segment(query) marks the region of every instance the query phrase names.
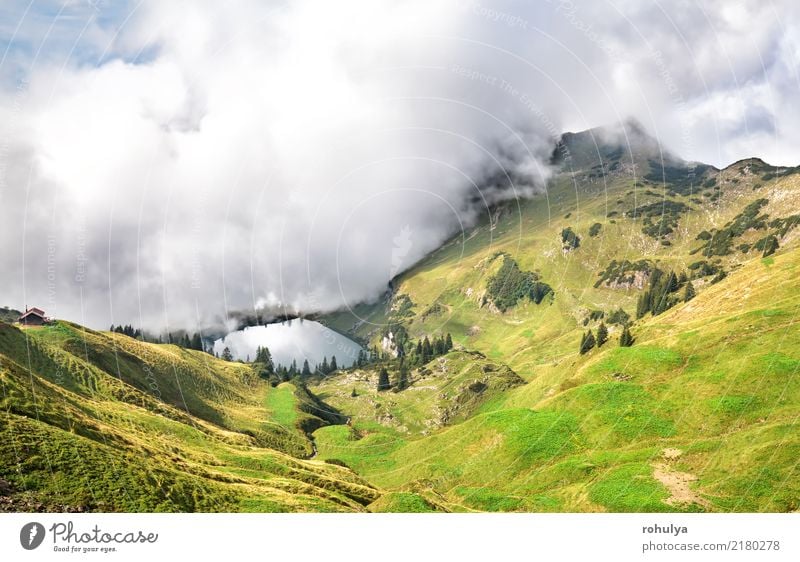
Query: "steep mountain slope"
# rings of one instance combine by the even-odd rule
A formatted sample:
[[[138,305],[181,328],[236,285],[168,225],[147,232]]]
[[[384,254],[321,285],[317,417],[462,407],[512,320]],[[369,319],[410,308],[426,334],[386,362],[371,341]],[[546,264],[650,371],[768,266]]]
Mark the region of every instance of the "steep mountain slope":
[[[377,344],[390,332],[406,331],[411,339],[448,332],[460,347],[481,352],[491,361],[509,366],[525,381],[491,397],[467,419],[424,435],[364,412],[356,401],[337,400],[337,408],[353,417],[351,434],[343,435],[343,427],[318,430],[321,457],[344,458],[372,482],[390,490],[432,494],[451,506],[492,510],[796,511],[800,502],[797,461],[800,437],[796,424],[800,412],[797,269],[800,261],[797,239],[800,234],[800,175],[797,168],[774,168],[755,158],[720,169],[681,161],[663,151],[631,123],[622,132],[593,131],[565,136],[553,155],[558,172],[544,195],[500,207],[480,225],[458,236],[395,281],[388,301],[356,308],[361,322],[343,313],[325,318],[329,325]],[[601,321],[610,333],[607,344],[580,352],[582,337],[589,329],[596,338]],[[414,384],[391,397],[401,407],[424,381],[413,375]],[[618,345],[625,324],[636,341],[631,348]],[[314,389],[323,394],[338,384],[331,379]],[[416,412],[432,405],[422,396],[413,406]],[[632,148],[619,140],[636,139]]]
[[[304,395],[287,382],[274,389],[257,377],[253,366],[219,361],[208,355],[171,346],[142,343],[122,335],[96,332],[60,321],[52,326],[22,330],[0,322],[0,406],[0,448],[0,510],[204,511],[358,511],[379,496],[377,491],[349,470],[323,462],[300,460],[311,453],[311,446],[301,430],[304,423],[318,428],[326,422],[304,412]]]

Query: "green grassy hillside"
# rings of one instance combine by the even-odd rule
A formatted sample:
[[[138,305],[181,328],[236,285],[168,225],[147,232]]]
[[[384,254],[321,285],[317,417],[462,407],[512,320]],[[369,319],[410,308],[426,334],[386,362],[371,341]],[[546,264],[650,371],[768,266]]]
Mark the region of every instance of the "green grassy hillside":
[[[688,512],[797,511],[800,506],[800,433],[796,427],[800,410],[800,291],[800,168],[775,168],[753,158],[719,169],[672,158],[633,124],[621,135],[598,130],[564,136],[553,157],[554,174],[545,192],[526,200],[503,203],[394,281],[385,299],[319,318],[327,325],[370,345],[373,357],[359,367],[272,386],[257,376],[260,366],[221,361],[201,352],[144,343],[120,334],[97,332],[66,322],[25,330],[0,322],[0,510],[213,511],[557,511]],[[386,368],[392,388],[378,391],[379,372]],[[424,352],[424,338],[441,344]]]
[[[0,381],[2,385],[0,423],[0,478],[3,490],[0,507],[7,510],[206,511],[358,511],[379,497],[377,490],[347,469],[317,460],[301,460],[311,455],[311,446],[302,428],[313,417],[304,411],[305,394],[287,382],[275,388],[257,378],[253,366],[219,361],[206,354],[166,345],[146,344],[118,334],[98,333],[62,321],[50,326],[22,330],[0,322]],[[316,418],[315,429],[326,422]]]
[[[565,138],[571,158],[557,160],[560,170],[544,195],[503,205],[492,217],[447,244],[395,281],[389,299],[357,310],[368,322],[355,323],[343,312],[324,319],[331,326],[377,344],[387,332],[403,329],[414,339],[450,332],[458,347],[479,352],[489,361],[510,367],[525,383],[502,389],[453,424],[429,424],[444,394],[437,390],[458,373],[446,374],[432,391],[422,379],[401,392],[377,393],[371,373],[333,377],[314,388],[352,418],[350,427],[322,428],[316,434],[321,457],[342,459],[375,484],[397,493],[427,494],[452,509],[552,511],[796,511],[799,506],[800,411],[799,294],[797,290],[800,189],[799,170],[773,168],[754,158],[720,170],[667,158],[663,164],[653,152],[654,141],[629,152],[621,146],[594,143],[590,132]],[[637,309],[657,274],[675,272],[674,289],[659,297],[660,309],[637,318]],[[610,332],[607,344],[579,354],[581,338],[589,329],[595,335],[602,321]],[[633,347],[618,346],[624,324],[620,308],[635,340]],[[543,282],[553,290],[537,304],[532,286]],[[463,352],[453,352],[443,360],[456,361]],[[358,397],[344,393],[355,385]]]

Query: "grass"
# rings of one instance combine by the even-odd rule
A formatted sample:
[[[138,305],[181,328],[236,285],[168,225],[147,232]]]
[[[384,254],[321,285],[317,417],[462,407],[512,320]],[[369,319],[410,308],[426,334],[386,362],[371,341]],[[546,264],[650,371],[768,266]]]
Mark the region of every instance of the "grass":
[[[10,485],[16,510],[44,509],[226,511],[635,511],[795,511],[800,508],[798,405],[800,401],[800,293],[796,290],[800,259],[796,231],[780,238],[778,252],[768,257],[737,251],[707,259],[728,274],[717,283],[695,278],[696,297],[659,315],[633,321],[634,346],[618,347],[620,327],[611,325],[609,342],[582,355],[577,352],[582,333],[598,328],[600,319],[586,320],[593,311],[634,313],[640,289],[632,283],[611,287],[595,283],[611,263],[647,261],[662,270],[680,272],[701,258],[699,233],[724,230],[755,199],[766,199],[760,211],[773,219],[791,216],[800,204],[800,178],[797,174],[764,179],[748,173],[743,162],[720,172],[704,169],[695,186],[675,171],[653,174],[647,156],[633,154],[642,170],[636,181],[621,172],[605,176],[599,166],[621,165],[621,152],[603,151],[608,162],[597,164],[586,153],[574,155],[575,177],[557,176],[543,196],[499,206],[496,216],[446,244],[394,281],[393,303],[404,303],[402,319],[384,302],[356,306],[357,317],[337,312],[320,320],[364,343],[376,343],[387,320],[401,322],[412,338],[451,332],[457,349],[411,373],[411,386],[400,392],[376,392],[377,369],[355,369],[337,373],[306,388],[288,382],[271,389],[247,364],[227,363],[170,345],[152,345],[66,323],[22,331],[0,323],[0,478]],[[504,255],[552,287],[554,296],[536,304],[525,298],[506,300],[503,313],[488,304],[485,291],[502,266]],[[663,242],[647,235],[644,222],[624,214],[632,208],[674,208]],[[673,491],[654,476],[657,466],[695,477],[689,487],[698,499],[685,505],[669,501]],[[560,233],[568,227],[581,238],[580,247],[564,250]],[[737,229],[736,244],[754,244],[765,232]],[[310,433],[319,453],[311,460]],[[665,224],[655,210],[650,224]]]
[[[439,405],[431,395],[376,397],[366,382],[331,380],[322,388],[352,420],[352,435],[329,441],[333,428],[317,431],[320,454],[343,457],[369,480],[390,491],[424,483],[454,505],[489,511],[796,511],[800,490],[797,483],[797,405],[800,401],[800,331],[798,327],[800,295],[795,288],[800,256],[794,237],[781,240],[781,249],[769,258],[737,252],[713,259],[729,275],[721,282],[696,281],[697,297],[660,315],[633,322],[634,347],[618,348],[619,327],[612,326],[609,343],[581,357],[577,352],[580,335],[600,322],[582,323],[590,311],[623,309],[633,316],[639,289],[594,287],[597,276],[613,260],[649,260],[661,269],[680,272],[699,259],[697,235],[704,230],[722,229],[758,197],[769,200],[762,210],[772,218],[790,216],[800,201],[800,183],[796,177],[764,182],[741,171],[743,163],[713,175],[716,180],[698,191],[725,194],[695,201],[679,216],[666,246],[642,233],[642,223],[624,216],[624,210],[658,203],[663,197],[680,202],[696,196],[652,182],[636,186],[624,177],[609,177],[600,196],[588,194],[581,183],[555,181],[544,198],[511,204],[493,228],[485,221],[466,236],[442,247],[396,281],[397,293],[413,301],[412,314],[403,322],[413,338],[450,331],[457,345],[482,352],[490,362],[509,365],[526,383],[499,391],[452,424],[430,424]],[[482,305],[482,296],[504,253],[512,257],[523,271],[534,272],[554,287],[553,304],[520,302],[501,313]],[[707,503],[680,506],[667,503],[671,492],[653,477],[654,464],[665,463],[698,479],[691,486]],[[560,232],[568,226],[581,237],[581,247],[562,253]],[[362,316],[380,321],[384,306],[362,307]],[[363,340],[373,339],[369,322],[360,324],[354,332]],[[746,230],[736,241],[753,244],[763,233]],[[420,313],[437,306],[447,312],[432,318]],[[344,388],[355,386],[360,397],[352,400],[343,395]],[[603,226],[594,238],[587,233],[596,223]],[[438,380],[431,394],[442,393],[444,382]],[[334,315],[340,326],[353,326],[340,315]],[[375,415],[375,411],[393,413],[392,420]]]
[[[84,511],[362,511],[381,494],[349,469],[319,461],[300,460],[311,451],[305,435],[292,421],[310,417],[294,398],[292,384],[273,389],[254,375],[250,366],[221,362],[207,355],[166,346],[124,341],[123,336],[87,331],[64,322],[45,328],[22,331],[0,322],[0,477],[10,489],[10,504],[15,510]],[[77,354],[78,344],[84,336],[91,352]]]

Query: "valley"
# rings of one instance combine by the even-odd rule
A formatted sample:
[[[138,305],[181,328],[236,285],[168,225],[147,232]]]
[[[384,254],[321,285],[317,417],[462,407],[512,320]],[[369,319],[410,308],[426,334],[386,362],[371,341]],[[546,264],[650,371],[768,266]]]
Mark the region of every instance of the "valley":
[[[23,329],[0,320],[1,442],[0,509],[11,511],[281,511],[788,512],[800,509],[800,430],[800,347],[798,274],[800,270],[800,169],[772,167],[757,159],[742,160],[722,170],[673,158],[633,123],[619,137],[597,130],[564,135],[553,156],[554,175],[545,193],[496,205],[479,222],[394,279],[384,299],[317,317],[321,324],[369,348],[370,358],[339,370],[286,380],[258,363],[223,361],[201,351],[139,341],[123,334],[95,331],[64,321]],[[426,338],[433,351],[421,353]]]

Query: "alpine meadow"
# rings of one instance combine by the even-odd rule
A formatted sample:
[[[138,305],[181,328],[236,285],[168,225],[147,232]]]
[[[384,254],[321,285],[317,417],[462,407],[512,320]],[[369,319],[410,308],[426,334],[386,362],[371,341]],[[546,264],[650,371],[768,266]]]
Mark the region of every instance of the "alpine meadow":
[[[353,367],[300,373],[258,356],[253,362],[227,361],[191,347],[190,342],[148,343],[139,333],[99,332],[61,319],[39,326],[0,324],[0,367],[2,374],[2,507],[7,510],[90,511],[464,511],[781,512],[798,510],[800,441],[796,425],[800,396],[797,274],[800,266],[800,169],[771,166],[755,157],[720,169],[671,157],[635,123],[630,121],[614,134],[599,130],[563,135],[551,154],[556,171],[543,194],[495,205],[490,215],[394,279],[383,299],[317,317],[323,324],[364,344]],[[599,140],[628,137],[637,145]]]

